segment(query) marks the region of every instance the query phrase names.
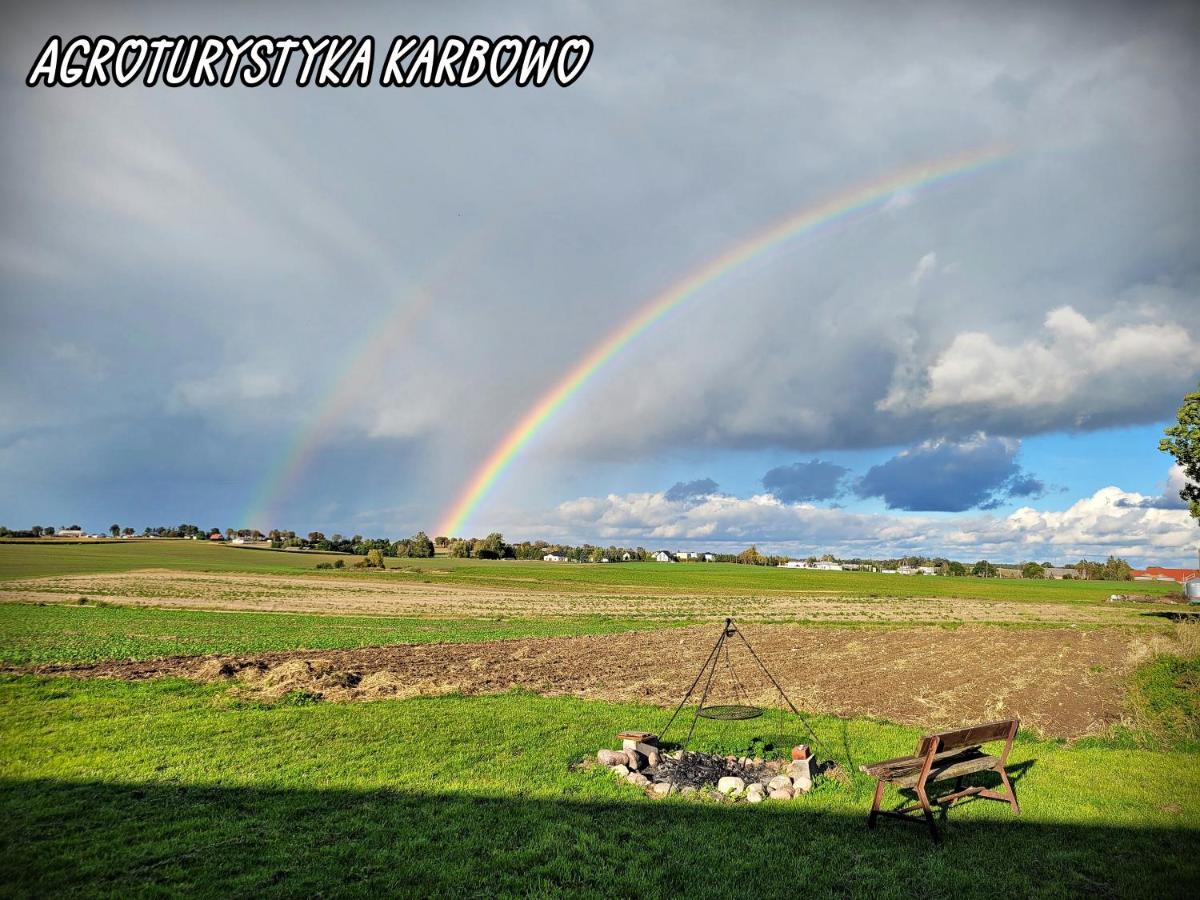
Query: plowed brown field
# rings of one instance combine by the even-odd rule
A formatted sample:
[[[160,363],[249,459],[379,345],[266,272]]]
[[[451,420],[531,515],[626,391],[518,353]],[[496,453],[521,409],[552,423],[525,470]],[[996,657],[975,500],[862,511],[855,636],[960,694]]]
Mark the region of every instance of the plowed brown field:
[[[1124,677],[1147,650],[1142,633],[1122,628],[1015,628],[998,626],[841,628],[788,625],[745,626],[745,635],[799,708],[843,715],[874,716],[928,728],[951,727],[1013,714],[1045,736],[1072,738],[1099,731],[1121,718]],[[234,678],[248,692],[274,696],[301,689],[331,700],[363,700],[454,692],[485,693],[521,688],[542,693],[668,705],[682,695],[708,654],[717,634],[711,625],[608,635],[263,654],[241,657],[175,658],[151,662],[42,667],[38,672],[132,679],[174,675],[203,680]],[[771,704],[773,691],[742,645],[734,639],[729,662],[749,701]],[[723,665],[712,702],[737,700]]]

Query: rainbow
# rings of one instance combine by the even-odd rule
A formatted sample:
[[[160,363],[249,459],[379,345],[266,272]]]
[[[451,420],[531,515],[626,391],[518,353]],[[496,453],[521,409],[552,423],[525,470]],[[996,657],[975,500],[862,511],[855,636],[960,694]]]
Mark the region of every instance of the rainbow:
[[[852,188],[792,214],[729,248],[647,301],[635,314],[600,341],[524,414],[486,458],[443,518],[438,535],[455,536],[513,461],[562,406],[623,349],[691,297],[749,261],[791,239],[864,212],[881,208],[895,198],[977,172],[1012,156],[1009,145],[991,145],[920,164]]]

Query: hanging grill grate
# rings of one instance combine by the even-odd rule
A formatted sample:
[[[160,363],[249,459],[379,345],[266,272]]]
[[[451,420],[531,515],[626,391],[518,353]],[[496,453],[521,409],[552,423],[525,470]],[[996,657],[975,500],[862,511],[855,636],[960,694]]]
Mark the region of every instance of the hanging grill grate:
[[[735,637],[739,639],[757,666],[774,687],[782,704],[779,709],[781,730],[782,724],[783,704],[798,717],[815,742],[832,759],[833,755],[815,733],[805,717],[794,705],[738,628],[734,624],[732,618],[728,618],[716,642],[693,682],[661,732],[663,738],[703,680],[699,703],[687,734],[682,743],[680,761],[691,760],[694,754],[688,754],[688,747],[695,732],[696,724],[700,718],[721,721],[735,721],[755,719],[764,715],[761,708],[744,702],[728,704],[706,704],[714,678],[723,661],[731,679],[737,700],[744,700],[746,692],[729,659],[729,641]],[[682,771],[671,773],[671,783],[675,784],[675,777],[684,775]]]
[[[697,714],[703,718],[714,720],[732,721],[737,720],[748,720],[763,716],[763,709],[753,706],[732,704],[730,705],[720,705],[704,706],[699,709]]]

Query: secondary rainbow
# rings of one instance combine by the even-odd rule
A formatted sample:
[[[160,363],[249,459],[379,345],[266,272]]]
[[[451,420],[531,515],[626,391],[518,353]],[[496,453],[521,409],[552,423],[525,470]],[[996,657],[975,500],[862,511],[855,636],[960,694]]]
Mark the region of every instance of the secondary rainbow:
[[[522,416],[481,464],[445,516],[437,533],[451,537],[457,533],[512,462],[562,406],[618,353],[688,299],[742,265],[790,239],[887,204],[891,199],[982,170],[1013,155],[1009,145],[991,145],[916,165],[857,186],[796,212],[733,246],[651,298],[637,312],[595,346]]]
[[[350,355],[351,362],[333,382],[326,393],[317,400],[314,412],[288,443],[274,466],[270,469],[253,496],[243,517],[246,527],[265,529],[272,527],[277,504],[292,491],[324,442],[334,431],[334,427],[361,396],[361,383],[372,376],[389,356],[395,353],[405,338],[411,334],[431,304],[431,295],[424,288],[418,288],[404,297],[383,327],[372,329],[371,336]]]

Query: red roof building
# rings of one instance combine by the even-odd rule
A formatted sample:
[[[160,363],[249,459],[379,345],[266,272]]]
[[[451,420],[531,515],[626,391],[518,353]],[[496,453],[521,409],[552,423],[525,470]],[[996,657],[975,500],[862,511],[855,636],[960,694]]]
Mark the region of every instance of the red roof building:
[[[1172,581],[1183,584],[1191,579],[1200,577],[1200,570],[1194,569],[1181,569],[1152,566],[1142,570],[1132,570],[1131,575],[1134,580]]]

